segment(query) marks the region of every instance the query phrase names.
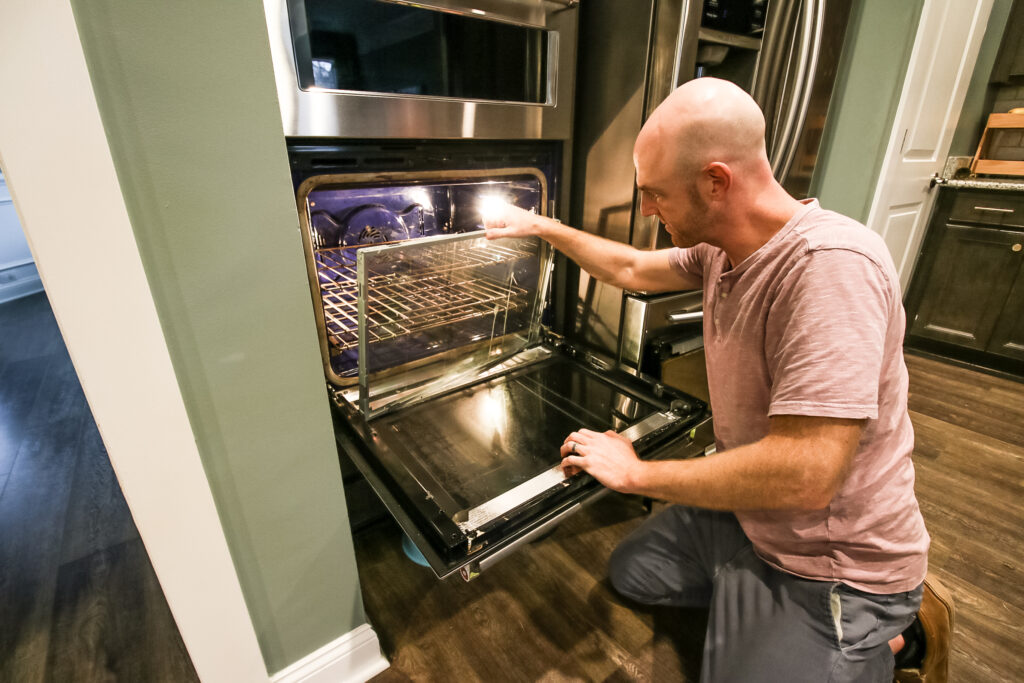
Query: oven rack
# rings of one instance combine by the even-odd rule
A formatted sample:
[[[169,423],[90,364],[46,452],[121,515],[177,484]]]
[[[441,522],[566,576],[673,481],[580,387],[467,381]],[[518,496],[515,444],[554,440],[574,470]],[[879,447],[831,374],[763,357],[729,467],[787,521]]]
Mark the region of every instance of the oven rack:
[[[399,258],[388,263],[388,272],[372,272],[367,279],[367,333],[369,343],[393,339],[445,325],[522,309],[528,305],[528,291],[509,280],[499,282],[481,275],[480,267],[504,263],[535,255],[530,243],[525,241],[515,248],[494,244],[465,249],[452,249],[450,245],[439,244],[437,249],[417,249],[414,258]],[[358,291],[356,253],[362,246],[316,249],[315,258],[328,340],[338,353],[358,347]]]

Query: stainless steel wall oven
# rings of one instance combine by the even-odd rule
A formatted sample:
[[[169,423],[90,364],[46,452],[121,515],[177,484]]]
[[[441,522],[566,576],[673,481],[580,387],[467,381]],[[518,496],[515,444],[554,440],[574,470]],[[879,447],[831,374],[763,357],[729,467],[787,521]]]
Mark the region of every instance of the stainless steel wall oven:
[[[340,453],[352,462],[439,577],[460,573],[466,579],[549,529],[606,490],[586,474],[565,478],[558,467],[561,440],[577,427],[626,433],[644,458],[683,454],[708,416],[704,402],[632,372],[574,342],[565,264],[539,239],[486,240],[481,231],[481,202],[494,197],[546,215],[566,217],[572,132],[577,9],[570,0],[469,0],[433,2],[266,0],[267,15],[313,305]]]

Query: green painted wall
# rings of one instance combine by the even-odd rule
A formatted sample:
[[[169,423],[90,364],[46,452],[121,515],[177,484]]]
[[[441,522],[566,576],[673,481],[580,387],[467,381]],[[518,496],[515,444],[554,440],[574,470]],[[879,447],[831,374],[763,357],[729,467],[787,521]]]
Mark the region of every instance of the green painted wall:
[[[844,214],[862,222],[866,221],[897,108],[924,0],[860,0],[854,3],[834,93],[811,188],[811,195],[818,197],[824,207]]]
[[[262,3],[238,0],[159,2],[124,0],[71,0],[118,176],[184,400],[268,670],[273,673],[365,622],[312,313],[282,128],[278,112]]]
[[[961,114],[951,145],[949,156],[974,156],[994,99],[994,92],[990,91],[989,80],[1008,19],[1013,0],[994,0],[994,3]]]

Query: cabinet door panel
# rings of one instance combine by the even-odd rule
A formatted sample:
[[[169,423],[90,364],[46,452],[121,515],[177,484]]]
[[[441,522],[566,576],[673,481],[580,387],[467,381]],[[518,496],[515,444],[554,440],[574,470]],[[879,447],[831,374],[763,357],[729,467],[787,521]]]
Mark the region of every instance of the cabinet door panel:
[[[1024,360],[1024,259],[1023,252],[1016,252],[1017,258],[1020,262],[1016,279],[999,317],[999,321],[992,335],[987,351],[1015,359]],[[1020,240],[1016,244],[1024,244],[1024,235],[1019,235]]]
[[[938,255],[928,279],[920,307],[909,330],[911,334],[981,350],[986,349],[1018,269],[1017,254],[1010,248],[1020,237],[1009,231],[947,224],[938,249]]]

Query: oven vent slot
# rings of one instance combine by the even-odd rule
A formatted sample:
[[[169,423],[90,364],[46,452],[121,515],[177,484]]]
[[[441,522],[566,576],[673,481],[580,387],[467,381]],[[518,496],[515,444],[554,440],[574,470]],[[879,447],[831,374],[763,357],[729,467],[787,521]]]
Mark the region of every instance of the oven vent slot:
[[[320,169],[329,169],[355,167],[359,165],[359,160],[355,158],[339,158],[335,157],[321,158],[314,157],[309,161],[310,167]]]

